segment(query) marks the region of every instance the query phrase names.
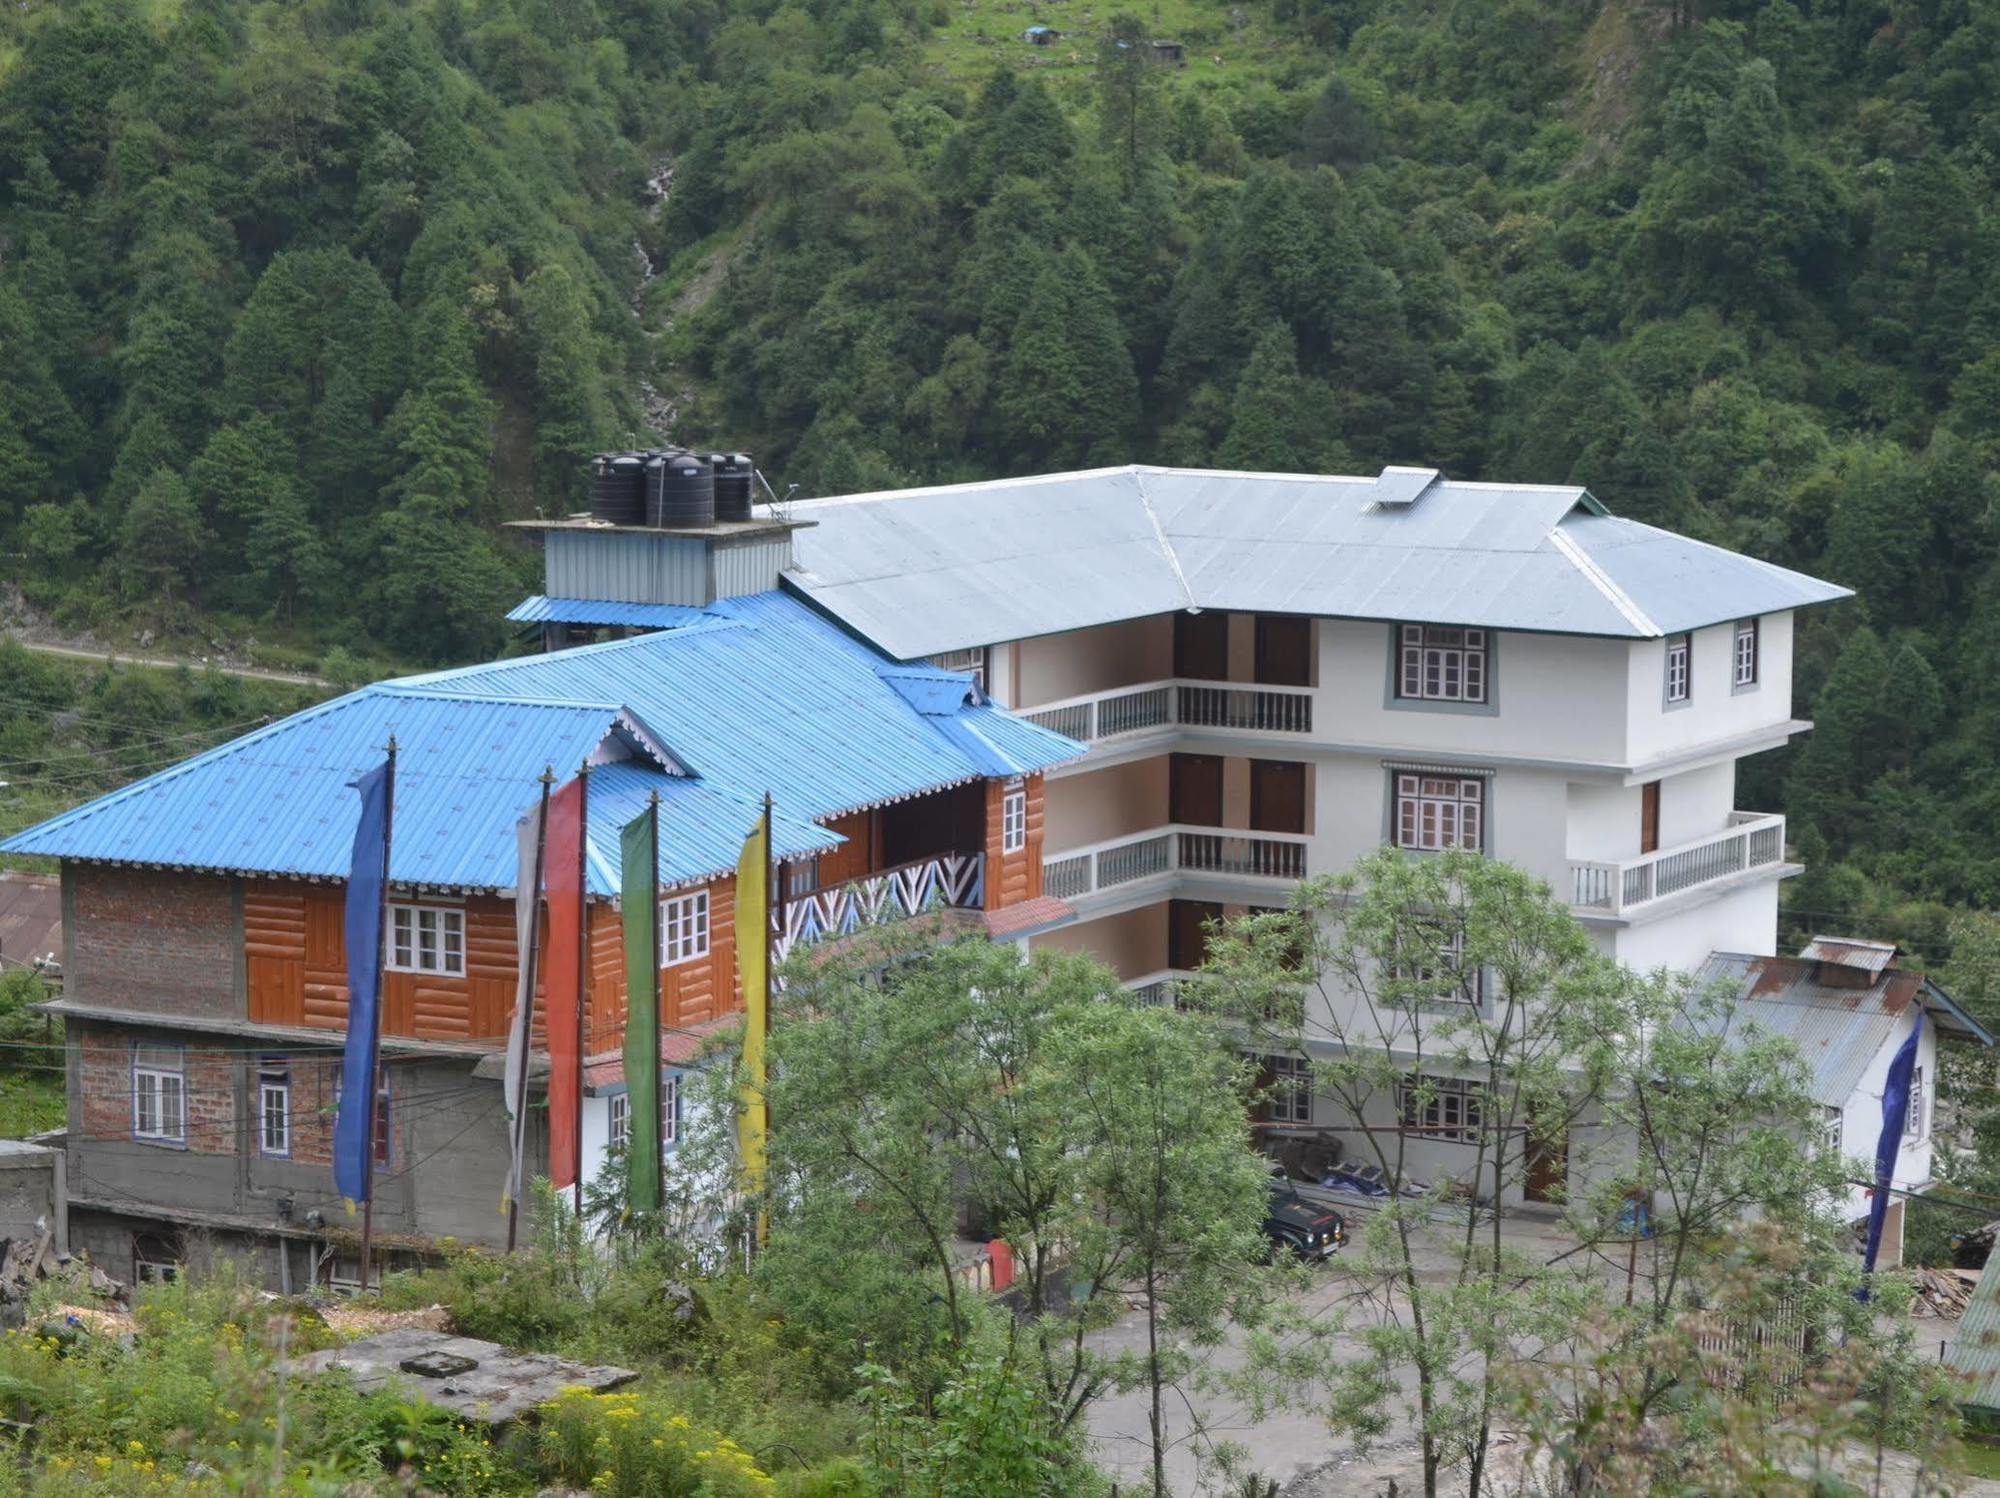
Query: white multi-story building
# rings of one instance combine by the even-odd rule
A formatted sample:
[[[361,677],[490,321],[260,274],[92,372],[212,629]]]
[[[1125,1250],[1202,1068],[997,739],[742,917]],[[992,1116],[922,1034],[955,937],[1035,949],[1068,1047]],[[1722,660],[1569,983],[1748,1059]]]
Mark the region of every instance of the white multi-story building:
[[[1198,961],[1202,923],[1216,914],[1284,903],[1299,876],[1343,869],[1384,843],[1417,849],[1465,846],[1514,862],[1564,893],[1604,950],[1635,966],[1695,968],[1713,951],[1773,952],[1779,881],[1791,873],[1782,815],[1736,805],[1736,763],[1810,727],[1792,715],[1793,611],[1846,596],[1848,590],[1610,514],[1580,487],[1452,483],[1427,470],[1388,469],[1377,479],[1126,468],[816,501],[797,506],[795,587],[890,653],[976,669],[992,697],[1090,745],[1090,753],[1048,779],[1044,887],[1076,909],[1077,923],[1036,941],[1096,951],[1132,983],[1158,982]]]
[[[1737,804],[1737,764],[1810,728],[1792,714],[1794,614],[1850,590],[1654,527],[1617,518],[1581,487],[1451,482],[1431,470],[1392,468],[1366,479],[1128,467],[803,502],[787,584],[890,654],[974,671],[991,697],[1089,746],[1085,756],[1048,774],[1042,855],[1045,893],[1068,903],[1077,918],[1024,944],[1091,951],[1136,989],[1161,988],[1199,963],[1212,919],[1286,903],[1300,877],[1342,870],[1384,844],[1418,850],[1463,846],[1515,863],[1560,892],[1603,951],[1634,967],[1700,971],[1718,953],[1739,964],[1775,956],[1779,883],[1793,873],[1782,814]],[[1850,1150],[1872,1153],[1866,1114],[1913,1014],[1827,1042],[1870,1051],[1819,1069]],[[1451,1174],[1468,1148],[1443,1126],[1420,1168]],[[1961,1035],[1991,1042],[1943,999],[1928,985],[1920,1004]],[[1563,1178],[1560,1157],[1526,1171],[1529,1197]],[[1895,1178],[1919,1189],[1930,1177],[1927,1146]],[[1306,1097],[1295,1121],[1318,1124],[1335,1109]]]

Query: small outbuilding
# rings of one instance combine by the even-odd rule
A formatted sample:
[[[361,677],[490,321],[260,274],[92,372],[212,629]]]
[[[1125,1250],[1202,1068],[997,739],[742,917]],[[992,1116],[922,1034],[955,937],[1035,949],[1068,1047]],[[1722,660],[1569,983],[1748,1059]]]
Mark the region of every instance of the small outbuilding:
[[[1150,44],[1153,58],[1156,62],[1176,66],[1185,66],[1184,43],[1172,40],[1153,40]]]
[[[1051,45],[1060,39],[1062,32],[1043,24],[1036,24],[1025,29],[1021,34],[1022,39],[1030,45],[1041,46]]]

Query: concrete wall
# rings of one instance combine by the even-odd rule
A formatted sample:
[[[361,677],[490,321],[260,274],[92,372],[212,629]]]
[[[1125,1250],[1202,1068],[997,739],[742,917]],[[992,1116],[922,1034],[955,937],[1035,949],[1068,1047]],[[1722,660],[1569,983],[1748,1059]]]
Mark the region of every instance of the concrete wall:
[[[1889,1066],[1915,1023],[1915,1008],[1904,1013],[1889,1040],[1879,1049],[1843,1107],[1841,1155],[1866,1164],[1851,1174],[1857,1179],[1871,1176],[1882,1123],[1882,1102]],[[1931,1118],[1921,1140],[1903,1139],[1892,1181],[1896,1188],[1911,1189],[1931,1181],[1934,1164],[1934,1138],[1937,1127],[1937,1064],[1935,1024],[1927,1022],[1919,1039],[1917,1063],[1922,1069]],[[1864,1217],[1870,1209],[1870,1192],[1858,1186],[1849,1193],[1845,1207],[1850,1220]]]
[[[1790,719],[1792,700],[1793,618],[1788,611],[1761,617],[1759,685],[1739,693],[1733,689],[1733,622],[1693,632],[1691,695],[1687,705],[1668,709],[1664,704],[1665,640],[1635,641],[1624,647],[1630,658],[1626,713],[1631,760],[1636,763]]]
[[[1117,687],[1164,679],[1173,675],[1173,615],[1161,615],[1014,642],[1011,650],[1012,706],[1025,708]]]
[[[1581,861],[1624,861],[1641,854],[1643,788],[1604,781],[1570,782],[1567,799],[1567,857]],[[1735,762],[1725,762],[1661,778],[1659,785],[1659,847],[1665,849],[1725,831],[1735,801]]]
[[[1033,938],[1033,950],[1082,952],[1111,967],[1122,980],[1129,981],[1166,968],[1168,951],[1168,905],[1163,901],[1137,909],[1062,928]]]
[[[63,1150],[16,1140],[0,1140],[0,1238],[20,1238],[36,1241],[45,1228],[58,1252],[68,1251],[67,1222],[66,1162]]]
[[[66,862],[63,867],[64,997],[77,1002],[204,1018],[242,1018],[246,1011],[240,881],[222,877]]]
[[[1780,881],[1769,878],[1754,880],[1707,899],[1694,900],[1668,914],[1625,927],[1591,924],[1600,948],[1635,970],[1648,971],[1661,967],[1684,971],[1696,968],[1713,951],[1729,951],[1768,956],[1775,954]]]
[[[1614,640],[1499,632],[1494,640],[1487,706],[1405,702],[1393,698],[1391,672],[1394,636],[1391,624],[1324,619],[1319,623],[1318,671],[1314,718],[1316,737],[1393,749],[1463,753],[1488,753],[1559,760],[1617,763],[1625,759],[1628,645]]]
[[[1165,754],[1046,781],[1046,856],[1165,825],[1169,808],[1169,762]]]

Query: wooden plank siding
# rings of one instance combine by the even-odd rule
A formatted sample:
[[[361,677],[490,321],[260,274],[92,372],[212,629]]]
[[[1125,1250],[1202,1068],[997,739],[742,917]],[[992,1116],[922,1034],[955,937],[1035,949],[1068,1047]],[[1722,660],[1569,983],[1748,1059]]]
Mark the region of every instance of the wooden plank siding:
[[[1002,806],[1009,783],[992,778],[986,782],[985,879],[985,908],[995,910],[1041,897],[1042,892],[1042,852],[1044,840],[1045,803],[1043,775],[1037,774],[1026,777],[1019,783],[1026,795],[1026,838],[1024,847],[1012,853],[1003,852]]]
[[[343,1030],[347,1021],[342,886],[262,880],[245,886],[244,927],[249,1019],[255,1023]],[[383,1022],[386,1034],[436,1040],[503,1040],[512,1011],[518,959],[512,902],[474,895],[463,899],[466,971],[462,976],[392,971],[385,976]],[[663,1021],[670,1025],[693,1025],[739,1009],[734,968],[734,877],[710,884],[710,949],[708,955],[662,971]],[[608,902],[593,901],[588,908],[586,1048],[592,1054],[615,1048],[622,1038],[626,1009],[622,920]],[[543,982],[538,981],[533,1038],[545,1044]],[[541,936],[546,951],[546,911]]]

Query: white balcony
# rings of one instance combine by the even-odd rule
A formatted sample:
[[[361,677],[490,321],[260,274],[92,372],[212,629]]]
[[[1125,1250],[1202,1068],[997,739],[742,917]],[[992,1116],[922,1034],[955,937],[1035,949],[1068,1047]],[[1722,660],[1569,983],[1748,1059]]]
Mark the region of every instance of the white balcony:
[[[1044,892],[1055,899],[1076,900],[1150,879],[1186,873],[1266,879],[1283,884],[1295,883],[1306,876],[1306,837],[1172,824],[1087,846],[1053,853],[1044,857]]]
[[[1313,692],[1307,688],[1233,684],[1182,679],[1169,679],[1117,688],[1022,709],[1019,716],[1095,747],[1176,728],[1304,736],[1312,731]]]
[[[1136,978],[1124,980],[1122,987],[1131,992],[1140,1002],[1152,1005],[1170,1004],[1177,1005],[1176,988],[1192,975],[1185,970],[1169,968],[1156,971]]]
[[[782,961],[800,947],[943,908],[983,909],[984,854],[949,854],[913,862],[788,898],[773,915],[775,959]]]
[[[1618,862],[1573,861],[1569,864],[1573,907],[1584,914],[1626,916],[1667,898],[1718,883],[1756,869],[1780,865],[1784,862],[1785,820],[1782,815],[1739,811],[1731,813],[1728,827],[1716,834]]]

